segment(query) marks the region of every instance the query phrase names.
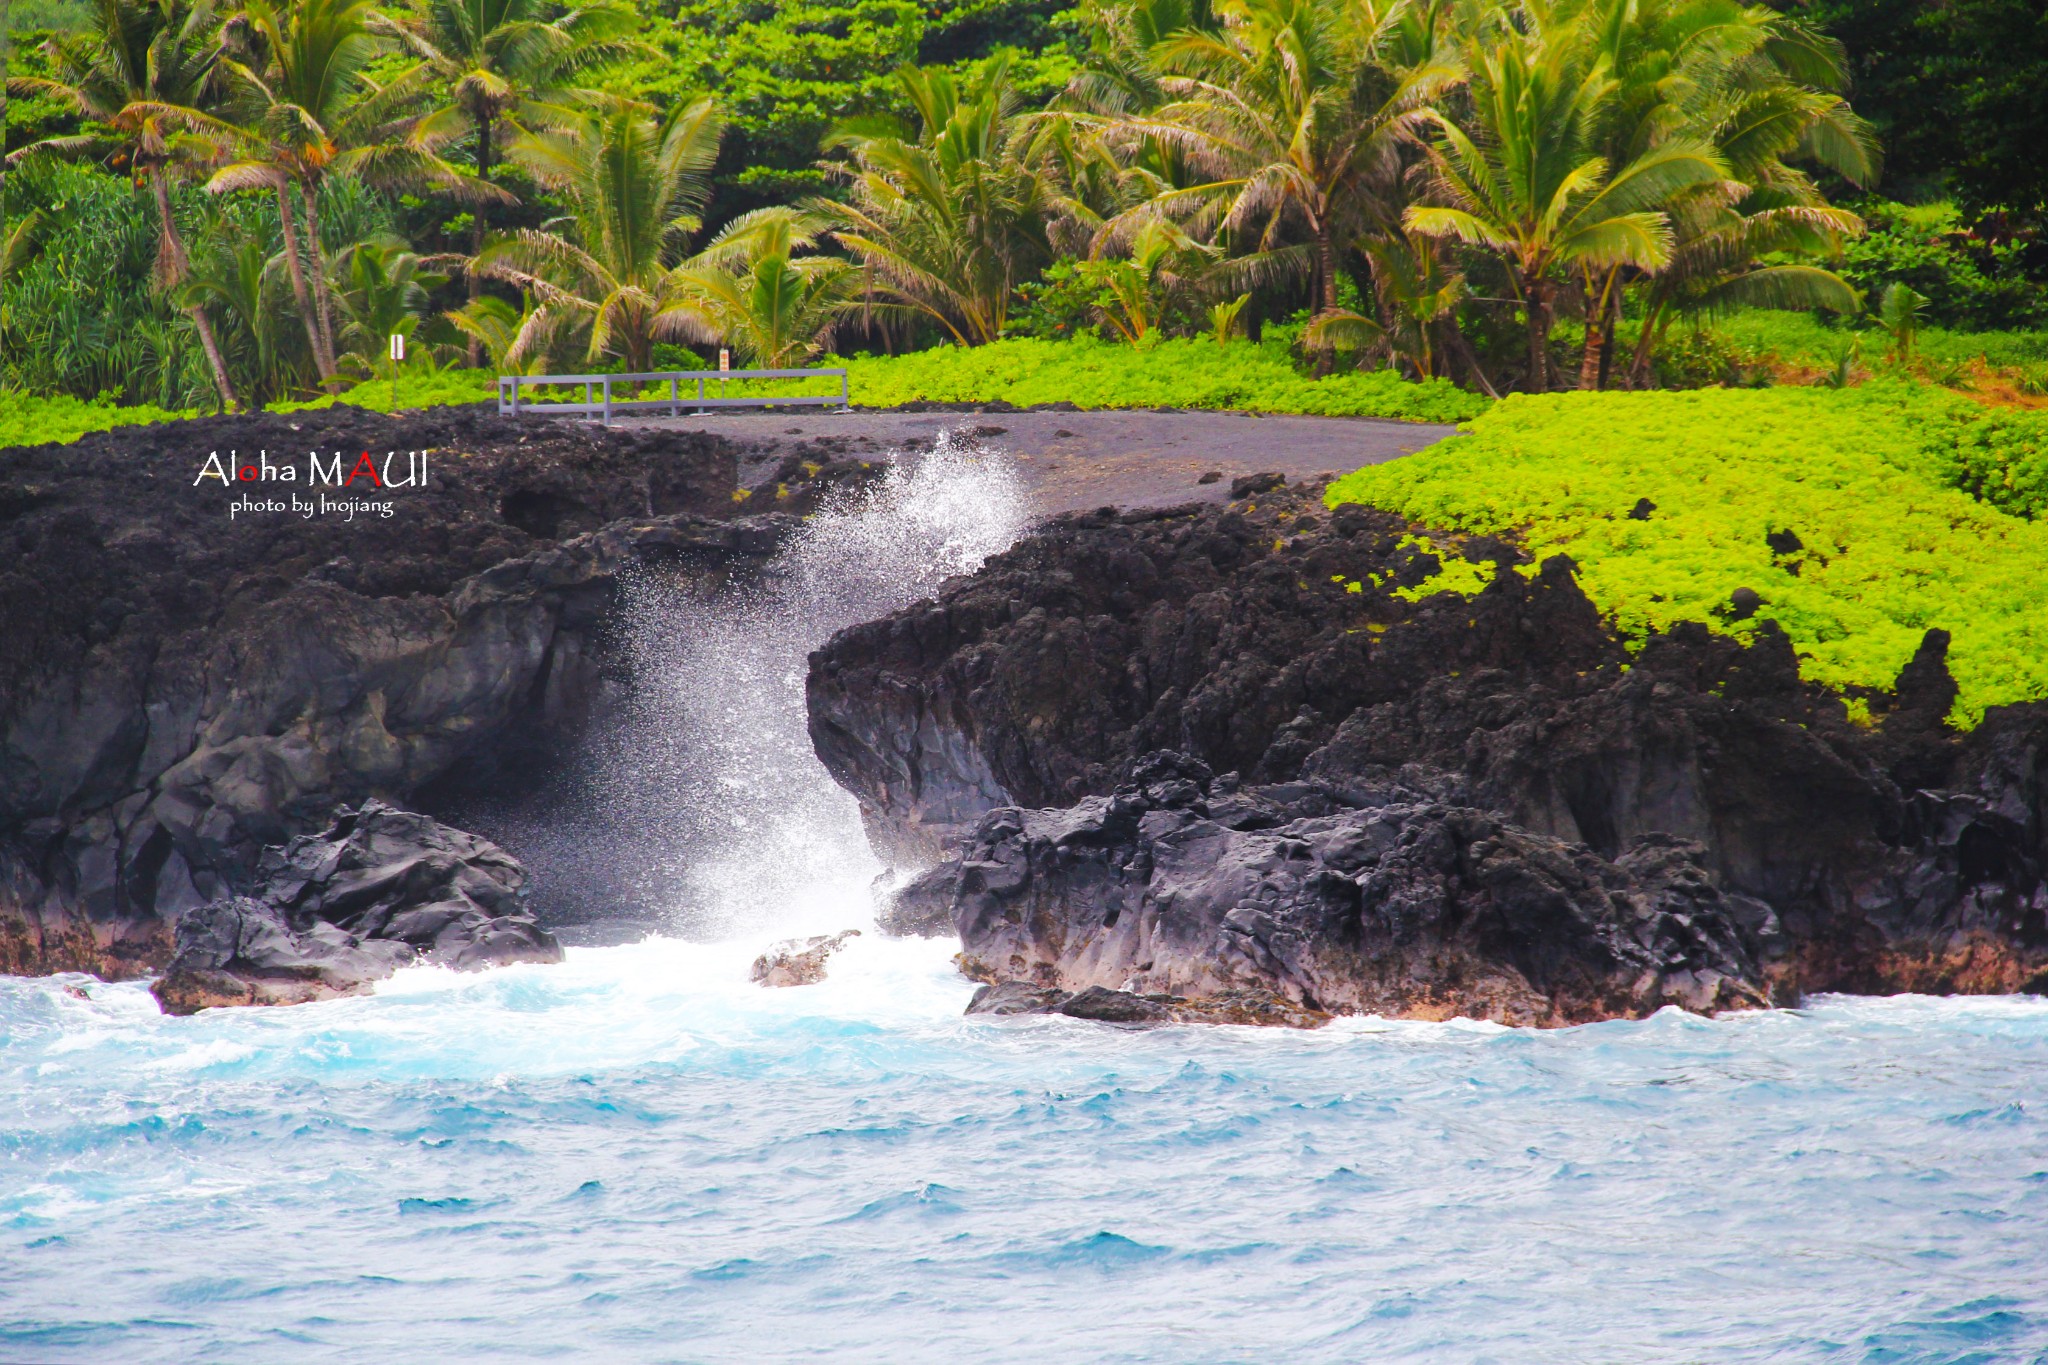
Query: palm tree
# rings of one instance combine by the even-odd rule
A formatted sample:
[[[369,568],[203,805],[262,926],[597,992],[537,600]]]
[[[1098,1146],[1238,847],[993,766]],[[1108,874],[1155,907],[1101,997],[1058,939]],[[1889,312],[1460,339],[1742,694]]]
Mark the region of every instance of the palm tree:
[[[1879,321],[1892,340],[1892,359],[1902,364],[1910,360],[1913,344],[1924,323],[1923,312],[1930,301],[1903,281],[1890,284],[1882,296],[1879,311]]]
[[[125,166],[138,183],[148,183],[155,201],[160,232],[156,271],[159,281],[174,293],[190,273],[189,256],[172,211],[169,185],[179,174],[216,156],[220,140],[205,133],[210,120],[205,111],[217,101],[221,86],[216,16],[210,0],[100,0],[90,33],[51,39],[47,50],[59,79],[16,79],[16,87],[66,100],[100,128],[95,132],[44,140],[14,155],[42,149],[68,156],[88,156]],[[183,305],[206,354],[221,404],[228,410],[239,405],[206,307],[195,299]]]
[[[1451,314],[1466,294],[1465,276],[1449,266],[1438,243],[1426,238],[1410,238],[1398,234],[1364,243],[1389,324],[1346,310],[1325,311],[1304,331],[1304,344],[1320,349],[1341,347],[1359,350],[1382,344],[1409,361],[1419,379],[1442,374],[1437,334]],[[1470,356],[1465,359],[1480,387],[1491,390],[1491,385]]]
[[[610,63],[654,54],[646,44],[627,38],[637,21],[630,8],[601,2],[552,16],[549,0],[428,0],[420,16],[393,22],[390,27],[430,74],[440,107],[417,127],[416,135],[432,143],[463,133],[474,137],[475,177],[490,184],[509,123],[515,126],[523,110],[565,90],[577,79]],[[473,215],[471,254],[481,255],[488,233],[487,205],[479,203]],[[479,298],[482,278],[471,272],[468,282],[470,300]],[[482,360],[483,340],[470,338],[470,363]]]
[[[235,123],[242,145],[242,158],[216,172],[207,187],[215,192],[268,187],[277,198],[293,292],[322,381],[331,387],[337,377],[333,312],[319,212],[319,189],[332,174],[349,172],[391,188],[436,188],[473,201],[511,197],[459,171],[436,156],[433,139],[407,135],[415,129],[404,113],[417,106],[433,77],[424,67],[414,67],[386,86],[372,78],[367,69],[384,45],[373,29],[369,0],[293,0],[283,9],[270,0],[248,0],[229,28],[232,56],[223,63],[236,79]],[[298,230],[301,213],[305,229],[303,245]]]
[[[1527,388],[1538,393],[1552,386],[1548,346],[1562,270],[1602,272],[1623,266],[1654,273],[1672,258],[1673,234],[1664,206],[1685,190],[1726,181],[1728,166],[1712,144],[1698,136],[1675,135],[1613,164],[1597,149],[1606,102],[1616,89],[1609,58],[1589,38],[1584,13],[1549,26],[1537,5],[1525,9],[1526,29],[1508,22],[1468,23],[1460,33],[1470,92],[1472,132],[1439,110],[1427,111],[1436,134],[1429,142],[1431,204],[1410,206],[1403,219],[1411,232],[1479,245],[1500,255],[1524,314],[1527,331]]]
[[[779,206],[755,210],[732,221],[704,251],[672,272],[663,283],[664,305],[656,320],[658,330],[692,340],[729,343],[750,367],[781,368],[818,353],[838,322],[859,309],[860,270],[843,259],[820,255],[796,256],[797,250],[813,248],[829,224],[824,218],[801,210]]]
[[[696,231],[724,127],[708,98],[677,106],[663,117],[639,102],[606,96],[585,112],[563,112],[554,128],[520,135],[509,152],[546,187],[566,197],[571,207],[569,236],[546,230],[523,230],[493,239],[475,259],[471,268],[531,292],[538,305],[522,324],[508,358],[517,363],[537,351],[565,324],[588,328],[587,358],[594,363],[607,354],[622,355],[630,372],[648,370],[671,259],[670,244]]]
[[[1860,219],[1829,206],[1808,177],[1786,163],[1793,156],[1821,163],[1855,185],[1870,185],[1877,172],[1876,142],[1839,94],[1847,75],[1842,47],[1766,9],[1726,5],[1719,0],[1608,0],[1597,25],[1597,44],[1614,75],[1601,149],[1612,165],[1676,133],[1711,142],[1728,167],[1729,181],[1679,192],[1665,207],[1676,238],[1671,258],[1645,285],[1650,318],[1643,335],[1655,335],[1674,301],[1697,311],[1739,302],[1749,306],[1854,309],[1854,292],[1829,272],[1799,262],[1759,265],[1764,254],[1834,255],[1845,237],[1861,231]],[[1580,370],[1580,387],[1603,386],[1628,266],[1581,271],[1588,323]]]
[[[443,318],[469,341],[473,348],[479,348],[491,367],[500,373],[545,373],[550,338],[541,338],[539,344],[528,347],[522,359],[514,360],[513,354],[523,331],[535,311],[530,303],[523,309],[516,309],[507,301],[491,295],[481,295],[461,308],[443,314]]]
[[[286,388],[287,363],[276,331],[277,310],[266,295],[273,260],[258,240],[244,239],[232,244],[218,239],[192,263],[190,274],[174,300],[180,307],[216,306],[230,323],[238,323],[247,340],[247,352],[238,351],[248,363],[243,370],[251,400],[260,405]]]
[[[1218,30],[1183,29],[1154,46],[1169,104],[1126,120],[1129,131],[1177,150],[1193,168],[1196,183],[1168,191],[1135,212],[1140,216],[1166,213],[1227,241],[1242,259],[1237,277],[1249,281],[1278,270],[1308,274],[1319,311],[1337,312],[1340,255],[1356,236],[1398,222],[1404,146],[1433,100],[1457,84],[1460,72],[1431,39],[1415,44],[1406,0],[1218,0]]]
[[[888,297],[939,325],[959,344],[974,345],[1000,338],[1015,291],[1049,255],[1045,223],[1054,192],[1043,172],[1028,159],[1025,129],[1012,112],[1015,101],[1004,60],[996,60],[964,92],[948,72],[907,67],[896,73],[899,85],[921,120],[915,139],[900,129],[869,122],[843,126],[827,143],[848,150],[853,163],[842,171],[851,182],[848,202],[813,201],[807,207],[833,222],[832,236],[864,263]]]
[[[1844,240],[1863,231],[1862,220],[1850,212],[1821,205],[1792,205],[1744,210],[1712,198],[1682,200],[1671,210],[1678,241],[1666,266],[1646,282],[1642,294],[1643,320],[1629,368],[1629,383],[1638,388],[1649,384],[1653,352],[1675,315],[1704,316],[1745,308],[1856,313],[1863,307],[1856,291],[1835,272],[1795,259],[1765,260],[1771,257],[1828,257],[1838,254]]]
[[[338,340],[346,347],[342,359],[352,361],[368,378],[385,355],[388,338],[393,335],[414,336],[428,304],[429,292],[445,282],[445,277],[422,268],[423,259],[396,240],[372,240],[352,244],[336,257],[337,299],[344,319]]]
[[[1096,259],[1082,263],[1083,276],[1099,286],[1108,301],[1099,307],[1105,321],[1126,341],[1137,345],[1152,333],[1170,312],[1177,297],[1190,289],[1194,276],[1208,266],[1214,249],[1202,247],[1169,221],[1149,219],[1141,223],[1131,240],[1128,259]]]

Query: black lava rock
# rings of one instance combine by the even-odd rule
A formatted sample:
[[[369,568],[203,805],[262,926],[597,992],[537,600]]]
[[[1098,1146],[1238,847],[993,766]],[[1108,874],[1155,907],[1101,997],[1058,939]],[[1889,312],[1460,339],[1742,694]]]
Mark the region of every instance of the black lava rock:
[[[524,869],[493,843],[374,800],[340,811],[329,829],[264,852],[254,895],[223,898],[185,913],[176,924],[176,955],[151,989],[167,1012],[182,1015],[221,1005],[290,1004],[359,992],[404,965],[423,961],[468,970],[517,962],[559,962],[561,947],[526,910]]]

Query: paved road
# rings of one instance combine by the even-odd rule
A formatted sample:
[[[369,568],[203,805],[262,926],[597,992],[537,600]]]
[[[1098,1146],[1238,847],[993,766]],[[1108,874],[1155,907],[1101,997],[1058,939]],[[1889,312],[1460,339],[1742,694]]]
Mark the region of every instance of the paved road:
[[[963,413],[828,412],[799,410],[779,413],[726,412],[697,417],[622,417],[616,425],[712,431],[755,441],[791,436],[843,439],[854,454],[930,444],[943,431],[965,431],[1012,454],[1026,474],[1043,514],[1108,506],[1165,506],[1197,500],[1224,501],[1231,478],[1275,470],[1297,484],[1406,455],[1451,433],[1450,427],[1373,420],[1203,412],[1158,413],[1146,411]],[[1197,481],[1211,471],[1222,476],[1206,485]]]

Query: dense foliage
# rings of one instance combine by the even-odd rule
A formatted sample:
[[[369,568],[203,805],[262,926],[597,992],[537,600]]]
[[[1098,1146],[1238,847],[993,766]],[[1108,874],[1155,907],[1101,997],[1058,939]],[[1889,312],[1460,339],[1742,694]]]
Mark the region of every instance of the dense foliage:
[[[702,92],[718,99],[732,126],[717,172],[720,217],[820,192],[828,183],[818,165],[826,135],[846,120],[885,114],[905,119],[913,114],[894,73],[906,65],[969,67],[998,54],[1007,58],[1022,99],[1040,104],[1063,87],[1074,66],[1069,46],[1077,34],[1067,0],[655,0],[648,29],[663,53],[659,61],[624,72],[617,82],[665,102]]]
[[[1739,636],[1774,618],[1793,639],[1806,677],[1851,692],[1888,688],[1930,627],[1953,633],[1950,663],[1961,690],[1953,720],[1973,725],[1986,707],[2048,696],[2048,520],[2029,519],[2048,506],[2048,418],[1997,413],[1924,386],[1884,383],[1839,392],[1820,389],[1608,395],[1513,396],[1472,422],[1465,433],[1404,460],[1359,470],[1332,487],[1330,501],[1369,501],[1448,532],[1516,534],[1538,559],[1560,551],[1574,558],[1587,592],[1624,632],[1636,635],[1690,619]],[[1730,598],[1745,587],[1763,601],[1754,619],[1736,620]]]
[[[1917,207],[1885,202],[1865,206],[1864,214],[1872,230],[1845,247],[1841,273],[1851,285],[1874,299],[1893,283],[1906,283],[1928,299],[1928,321],[1948,327],[1989,330],[2048,326],[2048,283],[2030,273],[2028,244],[2015,240],[1997,241],[1969,231],[1955,205],[1940,202]]]
[[[1815,172],[1866,184],[1878,155],[1843,95],[1844,54],[1795,20],[1714,0],[1094,0],[1071,12],[1044,0],[774,0],[649,12],[612,0],[571,8],[538,0],[90,0],[91,22],[44,45],[35,70],[11,85],[53,135],[12,157],[93,162],[149,194],[156,229],[139,262],[132,202],[121,275],[118,349],[176,350],[189,332],[203,357],[155,355],[155,397],[235,406],[345,387],[373,373],[381,333],[475,366],[648,368],[662,345],[716,343],[755,356],[816,354],[847,329],[863,344],[997,343],[1043,274],[1088,283],[1087,322],[1128,342],[1250,330],[1307,306],[1304,365],[1461,380],[1476,391],[1649,382],[1648,356],[1672,318],[1735,304],[1854,309],[1855,294],[1819,263],[1862,227],[1821,195]],[[64,305],[13,280],[46,244],[56,205],[43,194],[9,251],[9,322],[27,336],[56,330]],[[802,222],[777,251],[723,247],[720,227]],[[80,375],[17,371],[13,382],[86,394]],[[1634,354],[1615,360],[1620,325],[1646,309]],[[1552,358],[1558,324],[1576,327],[1578,357]]]
[[[1859,108],[1874,120],[1890,152],[1895,178],[1955,192],[1972,211],[2000,210],[2038,215],[2048,207],[2048,173],[2041,152],[2048,144],[2048,10],[2036,0],[1774,0],[1783,8],[1817,23],[1843,40],[1851,54]]]
[[[1848,96],[1879,102],[1911,169],[1927,137],[1897,106],[1902,72],[1956,109],[1953,156],[1973,174],[2011,156],[1962,125],[1997,110],[2024,139],[2034,33],[2011,0],[1956,0],[1933,25],[1926,0],[1737,7],[1718,0],[591,0],[61,0],[66,31],[32,47],[9,83],[10,216],[0,243],[0,385],[169,406],[253,406],[340,392],[375,376],[390,333],[434,364],[528,372],[647,369],[730,348],[744,361],[1085,335],[1132,344],[1281,333],[1296,375],[1381,371],[1482,393],[1814,380],[1845,384],[1886,368],[1955,384],[1983,379],[1984,364],[1944,349],[1943,329],[2027,329],[2048,320],[2048,278],[2025,220],[1870,199],[1881,151]],[[1759,308],[1825,337],[1789,367],[1754,358]],[[2048,394],[2048,370],[2027,359],[1979,390],[2008,399]],[[2004,198],[1969,189],[1969,206],[2028,207],[2006,166]],[[1980,58],[1994,38],[2013,54],[2006,83]]]

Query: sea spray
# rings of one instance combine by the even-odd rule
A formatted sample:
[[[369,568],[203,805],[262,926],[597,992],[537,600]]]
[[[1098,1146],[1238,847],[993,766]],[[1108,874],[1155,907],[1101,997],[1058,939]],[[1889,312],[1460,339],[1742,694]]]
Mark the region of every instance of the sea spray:
[[[767,930],[792,933],[846,927],[869,915],[868,885],[880,870],[866,843],[855,801],[832,782],[813,752],[807,735],[804,690],[809,654],[839,629],[903,608],[1015,542],[1028,522],[1028,497],[1010,459],[961,437],[947,435],[931,451],[903,456],[869,487],[831,501],[808,520],[755,583],[714,593],[653,573],[628,579],[624,620],[632,686],[622,715],[592,742],[561,798],[510,845],[529,859],[604,885],[617,913],[697,938]]]

